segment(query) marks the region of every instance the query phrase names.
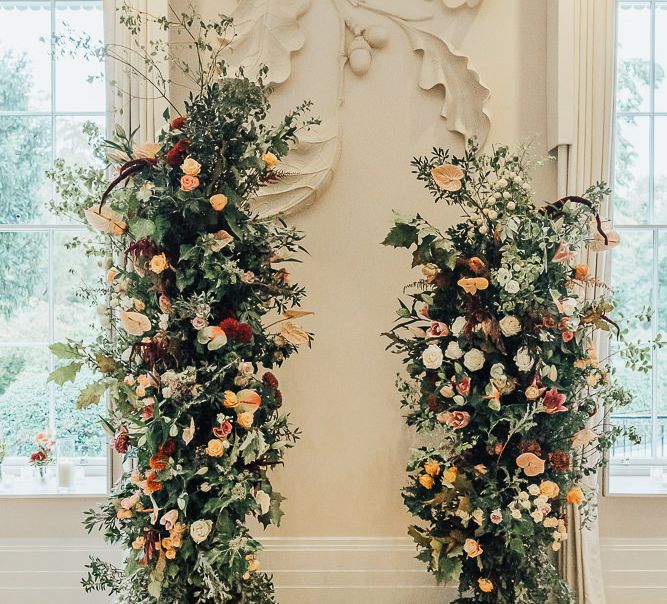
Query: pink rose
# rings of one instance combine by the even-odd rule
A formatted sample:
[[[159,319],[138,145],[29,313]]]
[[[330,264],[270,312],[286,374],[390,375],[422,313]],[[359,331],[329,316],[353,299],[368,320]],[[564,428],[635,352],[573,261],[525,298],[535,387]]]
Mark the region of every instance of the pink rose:
[[[566,401],[566,396],[558,392],[557,388],[551,388],[544,396],[543,401],[543,405],[546,413],[551,414],[562,412],[566,412],[568,409],[562,404]]]
[[[195,189],[199,186],[200,182],[198,177],[196,176],[186,174],[181,177],[180,181],[181,185],[181,190],[186,191],[191,191]]]
[[[470,393],[471,381],[470,377],[464,377],[457,383],[456,388],[457,392],[462,396],[466,396]]]
[[[430,326],[427,331],[427,334],[431,337],[445,337],[449,334],[449,330],[448,326],[444,323],[435,321],[432,321]]]
[[[465,428],[470,422],[470,413],[463,411],[455,411],[451,412],[445,412],[444,417],[445,423],[454,429],[457,430]]]
[[[231,433],[233,428],[231,423],[227,420],[223,421],[219,427],[213,428],[213,433],[218,439],[224,440]]]

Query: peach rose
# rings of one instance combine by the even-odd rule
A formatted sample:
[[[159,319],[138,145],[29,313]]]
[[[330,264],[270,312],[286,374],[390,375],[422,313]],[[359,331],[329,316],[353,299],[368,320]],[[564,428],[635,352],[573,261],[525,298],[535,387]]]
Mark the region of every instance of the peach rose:
[[[575,267],[575,278],[578,280],[584,280],[587,278],[589,271],[589,266],[586,264],[577,264]]]
[[[464,173],[461,168],[452,164],[442,164],[442,165],[435,167],[431,170],[431,175],[437,186],[441,189],[450,192],[454,192],[459,190],[463,187],[461,181],[464,177]]]
[[[441,469],[439,464],[435,461],[430,460],[425,463],[424,466],[426,473],[432,476],[437,476],[440,472]]]
[[[433,488],[435,482],[432,476],[428,474],[423,474],[419,476],[418,480],[419,482],[424,488],[429,490]]]
[[[155,273],[158,274],[162,273],[168,266],[168,262],[165,254],[161,253],[152,257],[150,261],[150,270]]]
[[[481,591],[485,593],[489,593],[493,591],[494,587],[492,582],[490,580],[483,578],[480,577],[478,580],[478,585]]]
[[[248,431],[253,424],[254,419],[254,415],[251,411],[246,411],[241,413],[237,417],[237,423],[244,429]]]
[[[551,499],[558,497],[560,490],[558,486],[555,482],[551,481],[543,481],[539,486],[541,494]]]
[[[211,439],[208,443],[206,448],[206,452],[209,456],[214,457],[223,457],[225,450],[224,442],[218,439]]]
[[[227,408],[236,408],[240,403],[239,399],[235,393],[231,391],[225,391],[224,396],[223,405]]]
[[[456,479],[458,475],[458,469],[455,467],[450,467],[443,471],[442,476],[444,480],[450,483],[453,483]]]
[[[465,411],[454,411],[452,412],[446,412],[443,414],[444,418],[444,422],[455,430],[463,429],[469,424],[470,420],[470,414]]]
[[[200,182],[198,177],[186,174],[181,177],[180,181],[181,187],[180,187],[182,191],[191,191],[195,189],[199,186]]]
[[[221,211],[227,206],[228,202],[228,198],[223,194],[217,194],[212,196],[209,201],[212,207],[215,211]]]
[[[567,493],[566,497],[568,504],[580,505],[583,503],[584,497],[582,489],[578,486],[574,486]]]
[[[483,553],[483,549],[477,540],[467,538],[464,544],[463,549],[467,555],[471,558],[475,558],[479,556]]]

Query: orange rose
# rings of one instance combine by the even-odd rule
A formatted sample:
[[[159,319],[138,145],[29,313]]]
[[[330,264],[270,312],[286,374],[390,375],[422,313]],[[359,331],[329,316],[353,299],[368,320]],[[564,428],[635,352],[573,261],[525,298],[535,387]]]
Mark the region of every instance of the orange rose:
[[[481,591],[485,593],[489,593],[493,591],[494,587],[492,582],[490,580],[483,578],[480,577],[478,580],[478,585]]]
[[[569,489],[566,496],[568,504],[580,505],[583,503],[584,497],[582,489],[578,485]]]
[[[149,467],[153,470],[160,471],[166,469],[168,462],[168,456],[163,454],[158,453],[151,456],[149,460]]]
[[[273,168],[275,166],[279,163],[279,161],[277,157],[274,153],[270,152],[266,152],[262,157],[262,159],[269,168]]]
[[[431,489],[432,489],[435,483],[433,477],[428,474],[423,474],[419,476],[418,480],[421,485],[425,488],[430,490]]]
[[[206,448],[206,452],[209,456],[214,457],[222,457],[225,451],[224,442],[218,439],[210,439]]]
[[[578,280],[584,280],[587,278],[589,271],[589,266],[586,264],[577,264],[575,267],[575,278]]]
[[[437,476],[440,472],[441,469],[439,464],[434,461],[428,461],[424,464],[424,468],[426,473],[432,476]]]
[[[223,405],[227,408],[234,408],[238,406],[240,402],[237,396],[234,392],[230,391],[225,391]]]
[[[222,194],[216,194],[211,197],[209,201],[212,207],[216,211],[222,211],[226,207],[228,203],[228,197]]]
[[[450,483],[453,483],[456,479],[458,475],[458,469],[455,467],[451,467],[443,471],[443,472],[442,476],[444,480]]]
[[[484,262],[480,258],[476,257],[469,258],[468,264],[469,268],[474,272],[478,274],[484,270],[485,266]]]
[[[483,549],[479,543],[475,540],[470,538],[465,541],[463,548],[465,552],[470,558],[474,558],[479,556],[483,553]]]
[[[198,177],[186,174],[181,177],[180,181],[181,187],[180,187],[182,191],[191,191],[195,189],[199,186],[200,182]]]

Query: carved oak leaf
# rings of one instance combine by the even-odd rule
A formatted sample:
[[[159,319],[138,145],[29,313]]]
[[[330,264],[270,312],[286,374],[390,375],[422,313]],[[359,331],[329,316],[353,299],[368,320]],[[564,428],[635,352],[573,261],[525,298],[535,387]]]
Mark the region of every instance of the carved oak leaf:
[[[270,84],[281,84],[289,78],[291,73],[291,54],[299,50],[304,46],[306,38],[298,22],[299,18],[307,12],[310,7],[310,0],[241,0],[230,15],[233,19],[235,36],[230,42],[228,48],[228,63],[233,68],[244,67],[249,76],[256,74],[262,65],[268,65]]]
[[[324,191],[331,181],[340,155],[340,146],[338,126],[335,120],[330,120],[299,135],[294,146],[277,168],[288,174],[277,182],[265,185],[251,202],[253,210],[263,217],[267,217],[291,213],[312,203]]]
[[[487,139],[491,121],[484,108],[490,96],[490,90],[481,84],[479,74],[469,67],[469,58],[453,51],[445,40],[436,34],[413,27],[402,20],[395,20],[404,29],[414,51],[422,54],[422,62],[418,86],[427,91],[439,85],[444,88],[445,100],[441,114],[447,121],[448,130],[462,133],[466,139],[475,135],[481,145]]]
[[[459,8],[465,4],[469,7],[472,8],[476,6],[481,3],[481,0],[443,0],[444,5],[448,8],[453,9]]]

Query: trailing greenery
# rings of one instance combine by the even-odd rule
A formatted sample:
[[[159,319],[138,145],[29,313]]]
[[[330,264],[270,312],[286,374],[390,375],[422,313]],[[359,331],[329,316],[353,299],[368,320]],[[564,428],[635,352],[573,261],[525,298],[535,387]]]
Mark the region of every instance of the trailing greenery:
[[[599,203],[609,193],[604,183],[587,190],[584,198],[572,197],[539,207],[534,204],[525,149],[514,152],[504,145],[484,156],[472,140],[461,158],[441,149],[413,161],[414,172],[437,202],[460,206],[466,219],[442,232],[419,216],[397,216],[384,245],[411,249],[414,267],[420,267],[423,277],[409,288],[414,292],[399,305],[397,325],[385,335],[390,339],[389,349],[403,356],[408,376],[397,381],[408,424],[429,435],[430,445],[413,449],[409,466],[410,480],[403,493],[406,506],[419,522],[410,528],[423,560],[440,581],[457,583],[460,595],[456,602],[523,603],[571,603],[572,595],[558,576],[552,555],[568,537],[568,507],[580,505],[585,523],[593,511],[592,494],[582,479],[603,465],[604,455],[619,435],[638,442],[634,429],[606,428],[606,420],[614,410],[631,403],[632,397],[616,378],[610,361],[597,359],[596,340],[600,333],[623,337],[611,314],[615,306],[610,292],[577,259],[581,247],[600,254],[619,242],[609,222],[598,219]],[[623,341],[619,354],[634,371],[649,371],[651,347],[664,344],[660,338],[647,346]],[[598,296],[585,295],[595,289]]]
[[[93,371],[96,379],[81,390],[77,405],[88,409],[109,397],[111,411],[103,418],[117,452],[135,460],[135,469],[121,476],[107,504],[88,513],[85,524],[89,531],[99,528],[109,542],[121,544],[127,555],[122,570],[100,560],[91,560],[85,590],[107,590],[124,603],[263,604],[274,601],[271,577],[259,571],[259,543],[244,524],[250,515],[266,526],[280,523],[282,495],[273,489],[269,474],[300,435],[282,410],[282,394],[272,368],[280,365],[301,345],[310,344],[312,336],[294,321],[310,313],[297,310],[305,290],[291,281],[285,263],[297,261],[303,235],[284,223],[260,219],[250,211],[249,198],[266,182],[279,177],[276,165],[299,129],[314,122],[301,119],[311,105],[306,102],[273,126],[265,124],[269,105],[264,69],[256,79],[228,74],[217,50],[228,20],[205,23],[189,12],[154,22],[192,37],[200,70],[190,74],[199,85],[186,101],[183,116],[165,112],[165,127],[155,142],[136,144],[131,134],[116,126],[114,139],[101,142],[104,154],[115,171],[110,184],[95,168],[69,168],[60,162],[53,173],[63,212],[85,220],[104,237],[86,247],[88,254],[101,254],[107,271],[104,282],[83,292],[90,301],[108,300],[98,307],[102,328],[92,345],[72,340],[52,345],[51,352],[62,361],[50,378],[59,385],[70,383],[84,367]],[[125,11],[125,22],[132,31],[152,16]]]

